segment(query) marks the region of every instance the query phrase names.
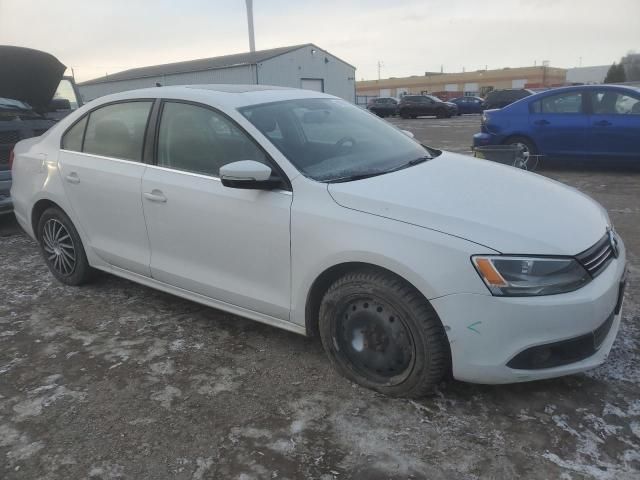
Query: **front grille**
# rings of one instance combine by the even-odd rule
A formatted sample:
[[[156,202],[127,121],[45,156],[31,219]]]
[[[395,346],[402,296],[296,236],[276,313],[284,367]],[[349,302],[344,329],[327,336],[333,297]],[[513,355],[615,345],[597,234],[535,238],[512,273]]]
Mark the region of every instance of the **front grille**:
[[[8,167],[9,158],[10,154],[10,148],[5,148],[7,147],[0,146],[0,169],[7,169]],[[5,167],[6,168],[1,168],[1,167]]]
[[[576,258],[589,273],[594,278],[602,272],[615,257],[608,232],[607,232],[596,244],[585,251],[577,255]]]
[[[0,144],[13,144],[17,143],[20,139],[20,136],[18,131],[0,131]]]

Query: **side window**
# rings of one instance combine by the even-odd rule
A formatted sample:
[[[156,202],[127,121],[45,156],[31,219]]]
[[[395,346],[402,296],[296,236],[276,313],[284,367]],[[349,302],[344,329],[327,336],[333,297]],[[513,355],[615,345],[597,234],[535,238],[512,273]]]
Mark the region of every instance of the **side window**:
[[[163,107],[158,138],[158,165],[179,170],[219,177],[219,168],[231,162],[243,160],[254,160],[269,165],[266,156],[253,140],[228,119],[210,109],[184,103],[166,102]]]
[[[596,114],[603,114],[607,115],[618,114],[631,114],[640,115],[640,99],[629,95],[611,91],[596,91],[591,94],[593,112]]]
[[[564,93],[548,96],[540,100],[538,110],[537,112],[534,107],[534,113],[558,113],[563,114],[578,113],[582,113],[582,93],[578,92],[571,92],[567,93]]]
[[[62,149],[80,152],[82,149],[82,143],[85,131],[88,116],[85,116],[67,131],[62,138]]]
[[[139,101],[135,102],[121,103],[105,106],[90,113],[84,141],[83,152],[110,157],[135,161],[141,161],[144,138],[147,122],[152,103],[148,101]]]

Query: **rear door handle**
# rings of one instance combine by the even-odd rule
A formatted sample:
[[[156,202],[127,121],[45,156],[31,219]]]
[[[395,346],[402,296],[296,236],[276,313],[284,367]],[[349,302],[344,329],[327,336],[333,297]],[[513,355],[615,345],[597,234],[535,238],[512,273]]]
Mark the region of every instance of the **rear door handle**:
[[[70,174],[65,177],[68,182],[73,184],[77,184],[80,183],[80,180],[76,172],[71,172]]]
[[[167,199],[161,191],[155,189],[151,191],[153,192],[144,192],[144,198],[150,201],[158,203],[166,203]]]
[[[541,126],[550,124],[550,122],[546,120],[542,119],[543,120],[538,120],[534,122],[535,125],[539,125]]]
[[[597,126],[610,126],[611,124],[611,122],[604,120],[600,120],[602,121],[595,122],[594,125]]]

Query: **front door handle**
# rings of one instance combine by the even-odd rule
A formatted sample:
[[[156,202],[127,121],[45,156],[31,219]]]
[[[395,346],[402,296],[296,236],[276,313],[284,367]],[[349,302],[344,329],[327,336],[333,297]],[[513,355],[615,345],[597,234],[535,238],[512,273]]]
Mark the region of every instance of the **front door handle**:
[[[80,183],[80,180],[76,172],[71,172],[70,174],[65,177],[68,182],[73,184],[77,184]]]
[[[538,120],[533,123],[536,125],[541,125],[539,126],[549,125],[550,123],[549,121],[542,119],[543,120]]]
[[[610,126],[611,124],[611,122],[604,120],[600,120],[602,121],[595,122],[594,125],[599,126]]]
[[[150,201],[158,203],[166,203],[167,199],[165,195],[159,190],[155,189],[151,191],[153,192],[144,192],[144,198]]]

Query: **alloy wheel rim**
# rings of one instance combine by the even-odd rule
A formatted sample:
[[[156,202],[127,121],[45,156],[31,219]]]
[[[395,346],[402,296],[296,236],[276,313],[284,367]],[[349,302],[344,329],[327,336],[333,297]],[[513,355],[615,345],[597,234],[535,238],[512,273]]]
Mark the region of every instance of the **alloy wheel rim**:
[[[43,242],[43,248],[45,252],[47,261],[52,268],[58,273],[64,276],[69,276],[74,272],[76,264],[76,252],[72,237],[64,225],[58,220],[53,218],[46,221],[44,225],[42,238]]]
[[[384,302],[369,298],[357,298],[351,300],[342,308],[337,324],[337,339],[339,348],[349,362],[352,369],[372,382],[387,385],[399,384],[407,378],[412,371],[415,360],[415,346],[410,332],[400,314],[392,307]]]

